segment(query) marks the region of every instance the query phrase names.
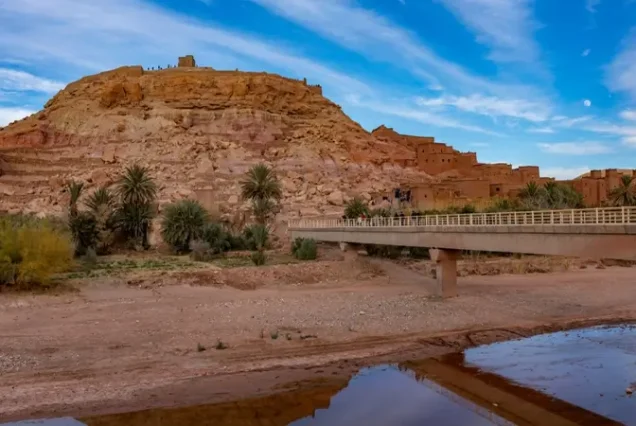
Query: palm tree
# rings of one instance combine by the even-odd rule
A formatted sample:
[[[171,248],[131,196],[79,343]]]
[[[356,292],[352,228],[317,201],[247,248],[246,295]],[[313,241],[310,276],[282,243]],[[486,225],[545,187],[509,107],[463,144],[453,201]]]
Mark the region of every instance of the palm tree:
[[[78,213],[77,204],[82,193],[84,187],[84,183],[80,182],[70,181],[72,182],[67,183],[67,190],[70,194],[69,205],[69,215],[74,218]]]
[[[370,216],[367,204],[359,198],[355,197],[347,202],[345,206],[345,210],[344,214],[347,219],[355,219],[359,217],[364,214],[367,218]]]
[[[620,185],[610,191],[610,201],[611,205],[616,206],[632,206],[636,205],[636,180],[633,176],[623,175],[621,178]]]
[[[115,198],[111,192],[105,187],[97,189],[93,194],[91,194],[85,204],[92,213],[97,216],[104,210],[113,208],[115,204]]]
[[[282,196],[282,191],[281,186],[272,169],[262,163],[260,163],[250,168],[246,175],[245,179],[241,183],[241,190],[242,198],[246,200],[263,199],[270,199],[279,200]]]
[[[152,220],[156,214],[156,210],[154,203],[157,193],[157,186],[153,180],[149,175],[149,171],[146,167],[142,167],[137,164],[127,168],[125,172],[120,179],[117,190],[120,200],[120,206],[117,213],[117,224],[126,237],[133,241],[135,245],[140,243],[144,248],[148,248],[148,235]]]
[[[274,202],[269,199],[256,198],[252,200],[252,207],[253,213],[256,219],[257,223],[262,224],[266,224],[267,220],[276,207]]]
[[[520,191],[519,196],[520,198],[524,199],[529,198],[533,198],[538,196],[540,192],[540,188],[534,181],[530,181],[532,182],[527,183],[525,187]]]
[[[118,189],[118,194],[122,204],[132,204],[137,205],[153,203],[156,197],[157,191],[156,185],[149,175],[149,170],[145,167],[134,165],[127,168],[124,174],[120,179]]]
[[[98,254],[105,254],[109,251],[110,247],[114,242],[114,236],[113,231],[115,224],[115,220],[114,216],[116,205],[114,196],[107,188],[103,187],[96,190],[88,199],[85,203],[95,220],[97,234],[98,236],[95,249]]]
[[[244,200],[251,200],[253,213],[258,223],[264,225],[276,206],[274,200],[278,201],[282,196],[282,191],[281,186],[272,169],[263,163],[260,163],[250,168],[241,184],[241,195]]]

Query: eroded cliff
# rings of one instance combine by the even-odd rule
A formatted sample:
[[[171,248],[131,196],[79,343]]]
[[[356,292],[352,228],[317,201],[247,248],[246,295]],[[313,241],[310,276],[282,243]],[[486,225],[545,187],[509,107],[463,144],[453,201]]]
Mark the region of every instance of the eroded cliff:
[[[405,146],[377,138],[346,116],[338,106],[324,97],[320,87],[272,74],[220,71],[209,68],[175,68],[149,72],[140,67],[125,67],[80,79],[70,84],[47,103],[41,112],[0,129],[0,210],[62,214],[64,202],[63,185],[70,179],[85,181],[90,188],[111,184],[126,165],[140,163],[149,167],[159,184],[161,204],[186,197],[197,198],[224,215],[235,215],[247,209],[238,197],[240,176],[253,164],[263,160],[275,168],[284,186],[281,218],[341,212],[341,204],[348,196],[387,193],[399,182],[421,182],[429,179],[425,173],[395,164],[391,159],[413,157],[414,153]]]

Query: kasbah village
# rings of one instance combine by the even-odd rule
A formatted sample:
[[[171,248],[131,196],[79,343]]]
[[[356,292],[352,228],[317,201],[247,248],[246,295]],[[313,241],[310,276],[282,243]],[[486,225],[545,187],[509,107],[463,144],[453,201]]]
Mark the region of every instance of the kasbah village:
[[[481,226],[480,241],[488,241],[489,226],[553,226],[557,224],[628,223],[635,219],[634,170],[593,170],[567,182],[541,176],[539,167],[480,163],[476,152],[461,152],[431,136],[409,136],[382,125],[369,133],[322,94],[321,86],[265,72],[224,71],[200,65],[189,55],[166,67],[127,66],[85,77],[66,86],[38,112],[0,129],[0,420],[108,414],[162,407],[214,404],[274,419],[281,413],[258,411],[263,398],[300,388],[321,400],[320,408],[364,366],[437,356],[481,345],[560,330],[631,321],[636,317],[633,259],[635,249],[623,243],[625,235],[581,235],[583,243],[547,243],[508,234],[519,231],[506,228],[495,243],[462,247],[473,237],[464,236],[444,246],[415,239],[446,232],[443,227]],[[409,226],[438,226],[435,231],[416,230],[410,243],[374,240],[374,232]],[[300,410],[304,396],[291,397],[290,404]],[[331,222],[338,232],[316,227]],[[247,402],[229,407],[229,401],[245,398]]]

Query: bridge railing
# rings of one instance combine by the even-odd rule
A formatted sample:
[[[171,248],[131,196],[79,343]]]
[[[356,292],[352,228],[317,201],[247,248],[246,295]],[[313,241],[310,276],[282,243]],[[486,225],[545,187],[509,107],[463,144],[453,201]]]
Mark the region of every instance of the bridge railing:
[[[615,225],[636,224],[636,207],[613,207],[611,208],[600,208],[561,210],[523,211],[488,213],[456,214],[396,217],[375,217],[364,219],[299,219],[290,221],[289,228],[330,228],[353,227],[415,227],[438,226],[519,226],[554,225]]]

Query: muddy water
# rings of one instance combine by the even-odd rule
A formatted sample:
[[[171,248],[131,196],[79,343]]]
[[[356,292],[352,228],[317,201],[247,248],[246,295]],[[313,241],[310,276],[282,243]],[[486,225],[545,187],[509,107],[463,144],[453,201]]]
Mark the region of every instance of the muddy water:
[[[24,423],[51,426],[113,426],[216,425],[310,426],[364,425],[368,426],[463,425],[612,425],[621,424],[636,425],[636,399],[625,392],[636,380],[636,327],[602,327],[536,336],[531,338],[479,347],[448,356],[364,369],[348,381],[325,379],[265,397],[219,404],[180,408],[161,409],[78,419],[57,419],[55,423]]]

